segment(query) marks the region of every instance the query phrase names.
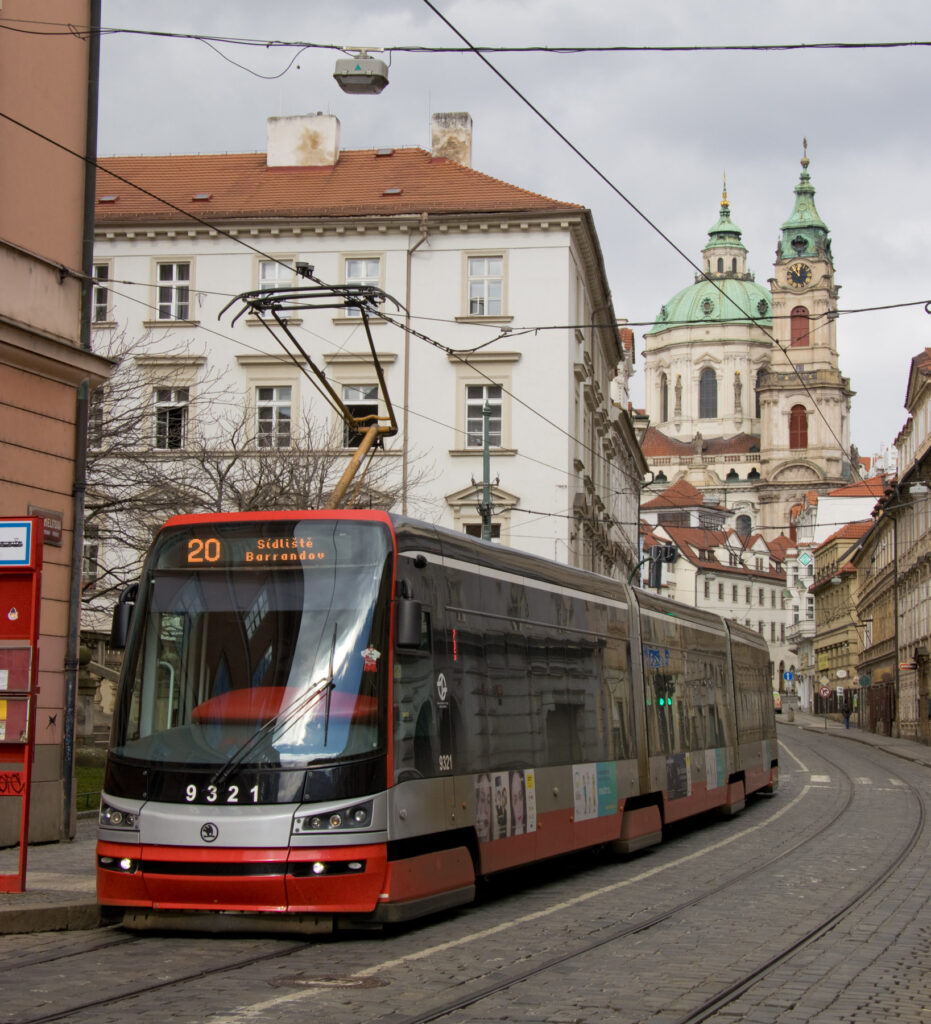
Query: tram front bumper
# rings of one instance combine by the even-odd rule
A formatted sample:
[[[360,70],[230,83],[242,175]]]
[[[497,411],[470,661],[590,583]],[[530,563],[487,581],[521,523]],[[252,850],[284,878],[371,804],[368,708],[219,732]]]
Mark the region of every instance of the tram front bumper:
[[[97,848],[97,892],[100,905],[173,910],[324,914],[369,914],[375,909],[384,885],[387,868],[387,850],[384,844],[283,849],[231,848],[195,848],[120,844],[100,841]]]

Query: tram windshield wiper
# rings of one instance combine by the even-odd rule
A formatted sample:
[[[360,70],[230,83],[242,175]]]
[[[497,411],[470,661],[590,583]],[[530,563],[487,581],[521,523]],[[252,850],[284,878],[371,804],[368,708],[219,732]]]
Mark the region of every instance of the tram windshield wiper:
[[[330,652],[325,690],[326,696],[324,718],[324,748],[326,748],[327,742],[331,703],[331,695],[334,685],[333,681],[335,652],[337,637],[338,622],[334,622],[333,638]]]
[[[263,741],[267,736],[274,733],[280,728],[287,728],[299,716],[311,707],[322,696],[326,697],[324,723],[324,745],[325,747],[330,712],[331,694],[334,687],[334,664],[338,625],[338,621],[334,625],[333,638],[329,658],[327,675],[317,683],[311,691],[297,698],[259,727],[253,736],[248,739],[218,771],[212,779],[212,784],[219,788],[225,781]]]

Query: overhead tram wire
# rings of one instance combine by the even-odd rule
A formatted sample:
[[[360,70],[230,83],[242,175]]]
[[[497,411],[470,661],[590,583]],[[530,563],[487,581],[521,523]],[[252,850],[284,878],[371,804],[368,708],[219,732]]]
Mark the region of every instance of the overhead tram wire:
[[[505,328],[488,340],[466,348],[454,348],[450,346],[451,351],[463,355],[470,355],[498,342],[527,335],[553,331],[582,330],[588,329],[609,330],[617,328],[652,327],[658,321],[652,319],[639,321],[627,320],[622,323],[603,323],[595,321],[561,324],[538,324]],[[819,330],[824,325],[817,321],[827,321],[843,316],[924,306],[925,312],[931,315],[931,298],[876,306],[843,309],[810,315],[811,331]],[[106,286],[117,284],[147,288],[152,287],[151,282],[141,281],[124,278],[110,278],[100,282],[91,275],[85,275],[74,268],[66,268],[69,275]],[[486,329],[482,323],[463,324],[454,318],[428,316],[411,312],[411,320],[451,325],[467,328]],[[708,323],[705,318],[663,320],[663,327],[680,326],[696,326]],[[195,290],[201,294],[226,299],[234,298],[239,294],[199,287]],[[747,323],[747,317],[722,318],[714,322],[723,325]],[[302,330],[325,342],[330,340],[302,325]],[[781,314],[768,319],[791,320],[791,314]],[[344,346],[336,346],[336,351],[342,351]]]
[[[267,355],[267,351],[250,344],[238,338],[198,322],[194,330],[207,333],[223,341],[231,343],[252,353],[263,355]],[[466,431],[458,426],[442,421],[414,408],[407,408],[409,414],[436,426],[451,430],[454,434],[465,435]],[[121,298],[134,303],[154,312],[158,310],[156,306],[130,294],[111,288],[112,293]],[[517,457],[522,460],[555,472],[561,472],[560,468],[551,464],[522,452],[516,452]],[[70,271],[73,277],[90,280],[94,279],[77,271]],[[290,352],[286,350],[282,363],[294,361]],[[302,328],[319,340],[328,341],[307,328]],[[333,351],[340,352],[345,350],[343,346],[334,346]],[[306,368],[298,365],[302,375],[307,376]],[[141,284],[145,287],[152,287],[149,283],[127,282],[131,284]],[[397,404],[397,408],[403,409],[403,405]]]
[[[290,269],[290,263],[266,252],[208,220],[193,213],[100,164],[98,160],[90,158],[55,140],[0,110],[0,117],[82,161],[91,164],[97,169],[187,218],[268,260]],[[598,461],[610,463],[606,457],[583,441],[554,424],[537,409],[508,391],[509,396],[548,424],[554,427],[579,445],[581,449],[590,452]],[[427,335],[415,331],[385,314],[380,315],[404,332],[408,332],[442,350],[448,348]],[[471,367],[492,383],[497,383],[476,367]],[[450,350],[454,355],[456,350]]]
[[[711,276],[707,274],[588,157],[486,57],[465,36],[435,5],[431,0],[423,0],[424,4],[487,65],[490,70],[563,142],[642,220],[657,234],[691,267],[749,320],[756,320],[725,292]],[[762,325],[757,325],[783,355],[799,381],[856,477],[862,479],[859,466],[855,466],[848,453],[843,451],[843,444],[837,436],[811,391],[801,372],[793,363],[786,348]]]
[[[112,293],[126,300],[140,305],[154,312],[158,310],[156,306],[128,293],[117,290],[111,285],[121,283],[150,288],[151,284],[146,282],[124,281],[117,279],[107,279],[107,286]],[[194,330],[204,332],[257,354],[266,354],[265,350],[252,346],[238,338],[224,333],[214,328],[198,323]],[[438,420],[414,408],[408,408],[407,411],[420,419],[451,430],[457,434],[464,435],[467,431],[454,425]],[[560,468],[518,451],[517,457],[558,473]],[[96,282],[95,278],[72,269],[62,267],[64,271],[76,278]],[[330,343],[329,340],[301,325],[300,329],[310,334],[319,341]],[[445,351],[453,351],[425,335],[418,336]],[[292,354],[276,337],[275,339],[283,349],[289,362],[296,362]],[[332,346],[332,351],[344,353],[346,341],[341,345]],[[210,294],[228,298],[236,298],[229,293],[207,292]],[[307,377],[306,368],[296,363],[302,374]],[[382,317],[399,327],[394,320],[382,313]],[[526,404],[508,391],[507,393],[521,404]],[[479,373],[483,372],[476,367],[472,367]],[[568,435],[572,440],[576,440],[573,435]],[[405,408],[399,404],[397,408]]]
[[[98,160],[87,157],[64,144],[50,137],[0,110],[0,117],[83,162],[91,164],[100,171],[162,204],[189,219],[266,259],[291,269],[289,263],[270,254],[200,216],[179,206],[125,177],[101,165]],[[600,452],[592,448],[570,433],[555,425],[535,408],[508,391],[509,396],[579,445],[582,449],[588,451],[599,461],[609,462]],[[702,273],[689,258],[643,214],[612,183],[611,188],[619,194],[624,201],[644,219],[688,262],[700,273]],[[408,331],[432,345],[446,351],[450,354],[458,356],[456,350],[451,349],[427,335],[417,332],[403,324],[393,320],[391,322],[403,331]],[[603,174],[566,139],[568,145],[607,182]],[[476,367],[471,367],[492,383],[497,383]],[[616,329],[619,325],[613,324],[611,329]],[[557,129],[552,129],[565,139]],[[746,319],[756,319],[747,314]],[[529,101],[523,100],[535,110]],[[543,115],[538,114],[548,124]],[[302,369],[301,373],[307,373]],[[75,272],[75,276],[80,276]]]
[[[832,41],[815,43],[703,44],[674,45],[670,44],[643,45],[623,44],[547,46],[543,45],[508,46],[468,45],[461,47],[408,44],[389,45],[379,48],[388,53],[432,54],[475,53],[577,55],[607,53],[785,52],[815,50],[842,50],[922,48],[931,47],[931,41],[915,40],[895,40],[891,41]],[[0,29],[24,34],[58,36],[65,35],[89,36],[93,31],[103,35],[128,35],[222,44],[266,49],[279,48],[314,49],[347,52],[345,44],[216,35],[106,26],[95,28],[88,25],[32,19],[5,18],[0,23]],[[17,26],[43,26],[61,31],[48,31]]]
[[[265,350],[249,344],[240,339],[199,323],[194,330],[205,332],[220,339],[257,354],[267,354]],[[463,435],[467,432],[453,424],[442,421],[414,408],[408,408],[408,412],[417,418],[452,431],[456,434]],[[578,519],[576,514],[569,512],[564,513],[546,512],[514,506],[513,511],[522,511],[529,515],[555,518]],[[582,518],[588,521],[607,522],[617,527],[639,525],[640,520],[634,521],[619,520],[613,517],[590,516]],[[561,472],[560,468],[523,452],[516,452],[518,458],[554,472]],[[127,293],[111,289],[115,295],[153,311],[157,310],[156,306]],[[758,527],[755,532],[774,531],[782,532],[792,528],[791,522],[768,527]],[[826,522],[818,525],[829,527],[843,527],[847,522]],[[302,328],[323,342],[327,340],[306,328]],[[73,270],[72,275],[81,279],[87,276]],[[424,336],[426,340],[445,349],[446,347]],[[624,492],[610,491],[612,497]],[[337,346],[335,351],[344,351],[344,346]],[[148,283],[128,282],[149,287]],[[291,354],[286,351],[285,355],[291,362]],[[480,368],[472,366],[477,372],[481,374]],[[306,374],[305,368],[300,367],[302,374]],[[574,435],[568,435],[570,439],[575,440]],[[883,495],[877,494],[877,501]],[[227,293],[210,293],[224,295]]]
[[[568,511],[564,513],[548,512],[530,509],[518,505],[513,507],[510,511],[519,511],[539,517],[572,519],[603,523],[619,527],[630,526],[639,526],[642,520],[632,521],[621,520],[611,517],[593,515],[580,517],[576,514]],[[265,350],[256,348],[238,338],[223,333],[199,323],[195,329],[212,335],[258,354],[265,354]],[[465,434],[464,430],[429,416],[415,409],[408,409],[412,415],[438,426],[453,430],[454,433]],[[156,311],[157,307],[134,296],[113,289],[114,293],[122,298],[143,306],[148,310]],[[547,469],[559,472],[559,468],[534,457],[518,452],[518,457]],[[789,530],[793,524],[789,523],[770,527],[760,527],[754,532],[761,533],[765,530]],[[825,527],[833,526],[840,527],[848,524],[844,522],[818,524]],[[80,272],[72,271],[73,277],[86,278]],[[306,370],[298,365],[302,373],[306,375]],[[286,351],[286,355],[291,359],[291,353]],[[622,492],[611,492],[612,496]]]

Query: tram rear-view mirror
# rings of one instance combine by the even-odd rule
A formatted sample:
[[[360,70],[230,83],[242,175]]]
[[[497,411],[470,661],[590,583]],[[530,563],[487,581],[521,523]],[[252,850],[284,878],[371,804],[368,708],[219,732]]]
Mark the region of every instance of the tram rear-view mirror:
[[[397,600],[396,619],[396,645],[400,648],[419,648],[422,639],[421,626],[422,611],[420,602],[409,598],[402,597]]]
[[[138,584],[132,584],[123,591],[117,604],[114,608],[111,625],[110,648],[117,650],[125,649],[126,645],[132,613],[134,608],[138,589]]]

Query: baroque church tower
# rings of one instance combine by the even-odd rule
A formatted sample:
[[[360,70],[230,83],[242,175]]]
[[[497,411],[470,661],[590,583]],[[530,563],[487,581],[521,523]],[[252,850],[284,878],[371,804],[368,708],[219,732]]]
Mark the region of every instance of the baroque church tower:
[[[789,509],[808,491],[825,492],[850,481],[849,426],[851,388],[837,367],[836,322],[837,295],[828,229],[815,208],[806,147],[793,212],[782,226],[770,290],[754,282],[739,229],[732,220],[725,188],[718,219],[702,252],[702,274],[663,305],[654,325],[645,334],[646,409],[650,424],[641,447],[655,480],[654,493],[681,479],[701,490],[707,503],[725,506],[735,513],[739,532],[764,529],[768,538],[788,529]]]
[[[786,507],[807,490],[823,492],[850,482],[850,382],[839,371],[836,333],[837,287],[827,225],[821,220],[815,205],[806,152],[795,194],[794,211],[782,226],[770,287],[772,292],[774,349],[769,370],[758,383],[761,418],[761,525],[777,526],[786,522]]]

